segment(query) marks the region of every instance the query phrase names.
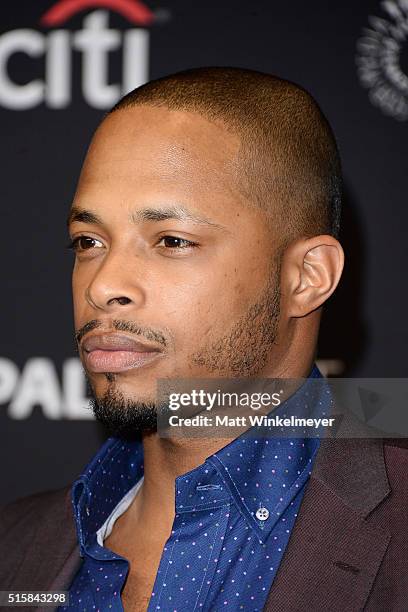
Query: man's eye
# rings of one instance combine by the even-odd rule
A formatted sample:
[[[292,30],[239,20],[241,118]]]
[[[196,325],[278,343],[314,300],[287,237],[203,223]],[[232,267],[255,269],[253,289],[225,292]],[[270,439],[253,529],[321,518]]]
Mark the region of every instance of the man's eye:
[[[82,251],[89,250],[95,248],[100,248],[103,246],[101,242],[91,237],[87,236],[80,236],[70,241],[67,247],[76,251]]]
[[[192,247],[196,246],[196,243],[179,237],[171,236],[163,236],[157,246],[164,246],[171,249],[184,249],[182,248]]]

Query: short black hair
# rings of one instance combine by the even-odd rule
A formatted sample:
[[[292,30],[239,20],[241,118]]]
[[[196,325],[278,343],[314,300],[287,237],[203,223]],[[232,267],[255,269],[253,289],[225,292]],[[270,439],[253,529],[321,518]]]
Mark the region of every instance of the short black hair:
[[[128,93],[113,107],[109,114],[138,105],[166,107],[171,110],[182,110],[195,112],[212,121],[220,121],[240,138],[240,182],[247,198],[269,213],[276,229],[281,232],[285,243],[299,236],[309,237],[326,233],[338,238],[340,227],[342,188],[341,164],[337,145],[330,125],[313,97],[300,86],[276,76],[256,71],[232,67],[203,67],[184,71],[151,81]]]

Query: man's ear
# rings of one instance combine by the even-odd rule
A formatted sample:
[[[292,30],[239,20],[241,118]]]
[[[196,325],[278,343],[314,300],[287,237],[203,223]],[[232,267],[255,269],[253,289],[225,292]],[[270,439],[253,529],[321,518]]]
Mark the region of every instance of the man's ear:
[[[283,293],[286,303],[286,312],[288,317],[303,317],[321,306],[335,290],[339,282],[344,266],[344,252],[340,243],[333,237],[329,235],[319,235],[311,238],[298,240],[290,245],[285,252],[283,258],[282,275]]]

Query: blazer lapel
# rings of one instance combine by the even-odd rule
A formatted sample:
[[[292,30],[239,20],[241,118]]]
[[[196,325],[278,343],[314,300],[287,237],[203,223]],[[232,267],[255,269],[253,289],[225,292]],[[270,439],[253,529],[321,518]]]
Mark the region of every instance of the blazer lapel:
[[[27,590],[27,585],[30,585],[30,590],[47,591],[56,591],[69,590],[71,582],[81,563],[71,501],[71,489],[70,487],[57,492],[47,503],[45,518],[40,523],[34,533],[32,543],[17,571],[13,578],[13,590]],[[23,610],[32,611],[50,612],[59,606],[35,607],[23,607]]]
[[[70,553],[65,558],[57,573],[53,578],[47,589],[50,591],[69,591],[72,582],[81,564],[80,552],[78,544],[76,542]],[[57,610],[58,606],[49,606],[42,608],[37,608],[37,612],[49,612]]]
[[[390,534],[366,522],[366,516],[391,492],[386,474],[382,439],[377,438],[351,439],[339,438],[322,440],[293,531],[280,566],[270,591],[264,611],[298,612],[308,610],[315,612],[356,612],[363,609],[390,540]]]
[[[73,515],[71,499],[71,486],[66,497],[66,521],[64,527],[64,537],[61,544],[61,534],[55,534],[55,552],[50,554],[50,558],[52,565],[52,570],[48,567],[47,591],[69,591],[72,582],[81,564],[80,550],[78,545],[76,528]],[[59,606],[38,607],[37,612],[49,612],[56,611]],[[37,537],[41,538],[43,534],[39,533]]]

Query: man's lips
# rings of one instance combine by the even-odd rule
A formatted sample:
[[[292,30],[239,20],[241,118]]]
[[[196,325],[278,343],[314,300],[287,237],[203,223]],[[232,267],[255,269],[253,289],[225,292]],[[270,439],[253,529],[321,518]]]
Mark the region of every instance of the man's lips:
[[[163,355],[162,349],[144,343],[122,334],[112,333],[105,334],[95,334],[84,339],[82,343],[82,349],[87,369],[94,372],[118,372],[128,370],[134,368],[140,368],[150,363],[158,357]]]

